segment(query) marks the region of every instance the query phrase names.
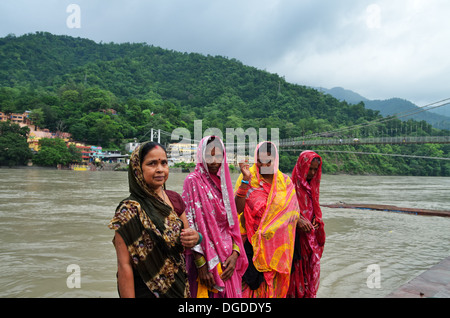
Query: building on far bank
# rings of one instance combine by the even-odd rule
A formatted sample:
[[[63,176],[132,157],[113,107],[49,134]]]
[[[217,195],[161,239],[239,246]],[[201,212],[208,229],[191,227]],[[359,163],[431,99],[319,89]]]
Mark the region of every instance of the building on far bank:
[[[30,149],[37,153],[40,149],[39,141],[43,138],[59,138],[64,140],[68,146],[72,144],[78,149],[80,150],[82,158],[82,165],[86,165],[94,163],[98,164],[105,163],[111,164],[112,163],[124,163],[128,164],[130,155],[128,154],[122,155],[120,151],[111,151],[103,152],[102,147],[98,146],[87,145],[84,143],[75,141],[71,141],[71,134],[64,132],[51,132],[47,129],[41,129],[35,125],[33,125],[29,118],[30,111],[27,111],[22,114],[16,113],[8,113],[0,112],[0,121],[10,121],[13,123],[17,124],[21,127],[27,126],[30,130],[27,139],[28,144]],[[140,145],[140,143],[134,142],[126,145],[128,151],[131,152]],[[112,109],[103,110],[114,115],[118,113]]]
[[[91,146],[83,144],[84,143],[71,143],[74,144],[76,148],[80,150],[82,158],[82,162],[86,164],[90,163],[91,161],[91,155],[93,152],[91,148]]]
[[[196,152],[197,150],[197,146],[196,144],[186,143],[173,143],[168,146],[167,150],[168,156],[171,161],[175,163],[183,162],[187,163],[191,163],[195,161]]]
[[[23,113],[10,113],[0,112],[0,121],[11,121],[12,123],[21,124],[21,123],[24,124],[31,125],[31,122],[29,118],[30,111],[26,111]]]
[[[28,135],[27,141],[30,149],[31,149],[36,152],[40,149],[39,143],[40,139],[45,138],[59,138],[63,139],[66,143],[70,141],[71,135],[70,133],[62,132],[57,132],[55,133],[51,132],[47,129],[41,129],[34,125],[23,123],[18,123],[20,127],[24,127],[25,126],[29,127],[30,131]]]
[[[0,112],[0,121],[4,121],[4,122],[8,120],[9,118],[9,117],[6,113],[2,112]]]

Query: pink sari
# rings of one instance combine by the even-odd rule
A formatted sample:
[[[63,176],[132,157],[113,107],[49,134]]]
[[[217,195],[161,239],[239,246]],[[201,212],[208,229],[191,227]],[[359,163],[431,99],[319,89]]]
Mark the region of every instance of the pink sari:
[[[223,161],[216,176],[209,173],[205,157],[206,145],[210,136],[202,139],[198,145],[195,171],[185,179],[182,197],[186,205],[186,216],[191,226],[203,235],[202,243],[192,248],[195,252],[203,254],[206,260],[208,268],[213,275],[216,284],[214,293],[209,291],[209,296],[216,297],[238,298],[242,297],[242,276],[247,268],[248,262],[245,254],[239,227],[239,222],[236,210],[232,185],[224,146],[221,140],[217,137],[223,149]],[[220,277],[221,266],[217,266],[224,262],[233,253],[233,243],[237,245],[240,251],[234,273],[231,278],[224,282]],[[197,281],[197,269],[193,261],[193,255],[192,252],[186,254],[186,263],[191,289],[191,295],[195,298],[200,287]]]
[[[292,173],[292,180],[296,189],[296,193],[302,216],[312,223],[314,218],[319,225],[319,229],[308,232],[298,231],[297,238],[301,251],[301,260],[294,261],[289,290],[288,297],[297,298],[303,297],[308,298],[315,298],[319,287],[320,277],[320,260],[324,249],[325,239],[324,223],[322,219],[322,213],[319,202],[320,185],[322,170],[322,158],[313,151],[304,151],[300,155]],[[308,183],[306,178],[312,161],[315,157],[320,159],[320,165],[313,179]]]

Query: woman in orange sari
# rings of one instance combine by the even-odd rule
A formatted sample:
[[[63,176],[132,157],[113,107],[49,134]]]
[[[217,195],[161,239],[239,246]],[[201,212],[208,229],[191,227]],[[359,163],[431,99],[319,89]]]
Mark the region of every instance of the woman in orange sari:
[[[294,185],[289,177],[278,170],[279,159],[276,147],[272,142],[262,142],[255,149],[255,162],[250,168],[248,164],[240,163],[241,173],[235,187],[235,199],[237,210],[240,214],[241,232],[245,241],[244,248],[249,260],[248,268],[243,277],[243,298],[284,298],[288,290],[294,248],[296,225],[300,215]]]
[[[292,173],[292,178],[299,204],[302,218],[308,220],[306,224],[297,232],[295,252],[288,295],[287,297],[298,298],[315,298],[319,287],[320,275],[320,260],[324,249],[325,239],[324,223],[322,218],[322,214],[319,202],[320,185],[322,170],[322,159],[318,154],[312,151],[305,151],[300,154]]]

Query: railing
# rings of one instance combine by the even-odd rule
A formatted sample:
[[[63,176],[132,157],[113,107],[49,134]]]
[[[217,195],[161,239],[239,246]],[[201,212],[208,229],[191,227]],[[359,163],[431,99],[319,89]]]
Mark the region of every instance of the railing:
[[[345,145],[368,144],[413,144],[436,143],[450,143],[450,136],[433,136],[411,137],[405,136],[407,137],[388,137],[366,138],[350,138],[312,139],[307,139],[293,138],[283,139],[279,141],[279,147],[305,146],[309,146],[332,145]]]

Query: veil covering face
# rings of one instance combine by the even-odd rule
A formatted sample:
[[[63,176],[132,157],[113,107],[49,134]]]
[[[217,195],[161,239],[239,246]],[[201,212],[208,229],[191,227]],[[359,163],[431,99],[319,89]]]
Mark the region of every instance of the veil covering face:
[[[236,298],[242,296],[241,280],[248,264],[245,254],[239,227],[239,222],[235,204],[234,197],[225,148],[222,141],[218,137],[208,136],[201,140],[197,149],[195,171],[185,179],[182,196],[186,206],[186,215],[190,225],[203,235],[203,241],[192,249],[196,252],[202,254],[206,260],[208,269],[213,275],[216,284],[215,289],[223,296]],[[236,263],[235,271],[231,278],[224,282],[220,277],[221,265],[232,254],[234,243],[241,252]],[[222,159],[218,173],[210,173],[207,165],[211,158],[209,151],[212,147],[207,144],[212,139],[216,152],[215,156]],[[195,265],[191,262],[187,262],[188,272],[196,272]]]

